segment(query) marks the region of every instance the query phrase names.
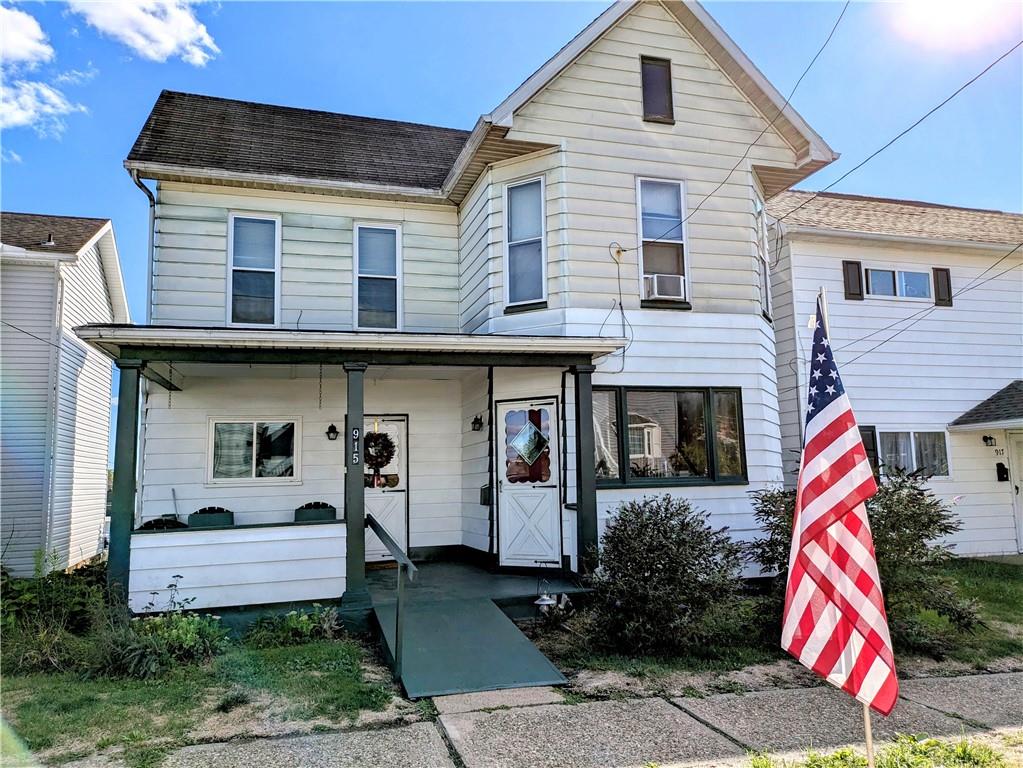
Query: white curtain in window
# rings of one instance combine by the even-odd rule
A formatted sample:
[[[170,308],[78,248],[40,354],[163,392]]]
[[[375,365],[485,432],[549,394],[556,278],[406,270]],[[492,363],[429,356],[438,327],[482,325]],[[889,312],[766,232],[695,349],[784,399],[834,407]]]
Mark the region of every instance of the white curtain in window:
[[[394,277],[397,273],[396,252],[396,231],[391,229],[359,227],[359,275],[366,275]]]
[[[914,434],[916,454],[916,466],[929,475],[945,476],[949,474],[945,437],[944,432],[918,432]]]
[[[234,217],[233,249],[233,265],[237,268],[262,269],[274,270],[275,266],[275,256],[276,222],[272,220],[255,219]]]
[[[214,429],[213,478],[243,478],[252,476],[253,423],[216,423]]]
[[[887,432],[880,434],[880,446],[881,460],[886,466],[910,471],[914,470],[910,432]]]

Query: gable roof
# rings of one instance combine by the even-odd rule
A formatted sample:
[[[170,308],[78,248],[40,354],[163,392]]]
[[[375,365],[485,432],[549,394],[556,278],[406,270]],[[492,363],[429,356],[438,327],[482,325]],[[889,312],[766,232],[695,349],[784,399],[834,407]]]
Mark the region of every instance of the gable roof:
[[[212,169],[303,180],[349,182],[438,191],[469,133],[463,130],[221,98],[163,90],[127,157],[126,166],[164,166],[197,170]]]
[[[63,216],[10,212],[5,211],[0,214],[0,243],[33,252],[76,254],[108,223],[109,219]],[[42,244],[52,235],[54,246]]]
[[[0,212],[0,252],[4,260],[16,260],[22,263],[49,263],[50,259],[59,262],[75,262],[85,251],[94,246],[98,249],[114,322],[123,323],[131,322],[112,222],[108,219],[10,212]],[[53,245],[43,245],[52,235]]]
[[[1015,380],[953,421],[950,426],[957,427],[992,425],[1002,422],[1023,422],[1023,380]]]
[[[768,212],[775,218],[786,216],[784,223],[790,229],[830,230],[834,232],[876,235],[891,237],[996,245],[1015,245],[1023,243],[1023,214],[956,207],[924,202],[901,200],[835,193],[819,193],[813,198],[814,192],[790,191],[777,195],[767,203]]]

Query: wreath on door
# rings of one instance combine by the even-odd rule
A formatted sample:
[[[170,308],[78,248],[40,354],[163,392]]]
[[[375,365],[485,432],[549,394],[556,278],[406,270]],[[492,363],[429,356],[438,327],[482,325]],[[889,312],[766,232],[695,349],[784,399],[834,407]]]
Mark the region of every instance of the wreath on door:
[[[364,439],[364,464],[373,470],[371,487],[378,488],[382,486],[381,469],[389,464],[394,458],[396,451],[395,443],[389,435],[383,432],[366,432]]]

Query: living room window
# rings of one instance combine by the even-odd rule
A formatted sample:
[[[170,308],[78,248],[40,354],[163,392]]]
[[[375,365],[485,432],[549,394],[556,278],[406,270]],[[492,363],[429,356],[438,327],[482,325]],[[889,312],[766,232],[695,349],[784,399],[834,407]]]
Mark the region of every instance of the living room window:
[[[506,224],[506,291],[505,300],[507,306],[518,307],[546,301],[546,275],[544,209],[544,184],[541,177],[506,185],[505,192]]]
[[[683,186],[681,181],[653,179],[638,179],[639,230],[641,243],[642,285],[641,297],[645,300],[681,303],[686,301],[688,294],[686,280]]]
[[[950,475],[946,437],[943,431],[885,431],[877,429],[878,453],[882,474],[888,467],[908,472],[921,471],[927,476],[946,477]]]
[[[652,486],[745,482],[746,469],[740,390],[733,388],[602,388],[594,390],[595,464],[597,479],[601,485]]]
[[[400,330],[402,319],[401,226],[380,224],[356,224],[354,233],[356,274],[355,289],[355,328],[363,330]]]
[[[299,476],[296,446],[300,438],[300,423],[296,420],[281,419],[267,420],[255,420],[228,418],[216,418],[209,421],[209,453],[207,459],[207,481],[213,483],[253,481],[262,483],[275,481],[296,482]]]
[[[280,217],[251,214],[233,213],[229,215],[228,238],[229,275],[228,286],[228,323],[234,325],[256,326],[277,324],[279,312]]]
[[[642,56],[640,61],[644,120],[651,122],[674,123],[671,70],[671,61],[666,59]]]

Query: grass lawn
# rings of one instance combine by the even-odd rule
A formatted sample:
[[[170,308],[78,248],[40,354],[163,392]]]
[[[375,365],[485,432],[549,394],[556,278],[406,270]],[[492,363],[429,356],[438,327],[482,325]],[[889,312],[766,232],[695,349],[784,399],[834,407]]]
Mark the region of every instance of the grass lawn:
[[[1023,566],[995,561],[963,558],[952,561],[942,570],[959,583],[965,595],[978,600],[982,619],[986,626],[978,628],[974,633],[963,635],[949,656],[955,660],[980,666],[992,661],[1009,656],[1023,656]],[[941,621],[934,615],[930,620]]]
[[[254,650],[239,645],[204,667],[180,667],[164,678],[152,681],[95,679],[87,680],[69,674],[42,674],[4,677],[4,716],[32,751],[43,751],[47,762],[57,764],[114,746],[122,746],[127,765],[142,768],[158,765],[168,750],[187,741],[189,732],[217,711],[224,712],[267,694],[287,703],[283,716],[288,719],[323,718],[345,722],[365,709],[382,710],[392,698],[389,687],[366,681],[361,667],[364,651],[350,641],[321,641],[299,646]]]
[[[891,744],[880,747],[876,755],[876,768],[1007,768],[1011,764],[1003,748],[1009,744],[990,743],[991,739],[965,738],[954,740],[928,738],[919,736],[903,735]],[[831,753],[810,752],[802,759],[782,760],[768,754],[753,755],[750,760],[750,768],[867,768],[867,758],[858,751],[844,747]]]

